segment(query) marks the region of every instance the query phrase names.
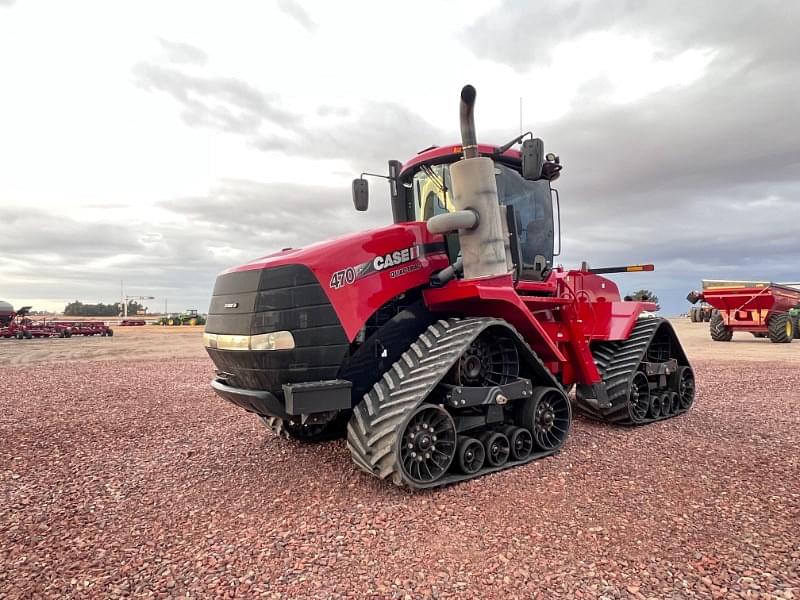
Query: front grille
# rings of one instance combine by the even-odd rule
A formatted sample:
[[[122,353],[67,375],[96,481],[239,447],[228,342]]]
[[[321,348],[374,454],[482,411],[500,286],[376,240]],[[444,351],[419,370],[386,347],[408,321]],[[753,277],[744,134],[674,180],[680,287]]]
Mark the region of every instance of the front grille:
[[[312,272],[305,265],[287,265],[269,269],[234,272],[219,276],[216,281],[206,326],[206,332],[220,334],[253,335],[278,331],[291,331],[294,337],[296,348],[291,350],[250,352],[207,349],[217,368],[233,376],[227,379],[230,385],[247,389],[267,390],[277,395],[281,395],[281,384],[335,379],[349,348],[349,343],[339,320],[323,289]]]

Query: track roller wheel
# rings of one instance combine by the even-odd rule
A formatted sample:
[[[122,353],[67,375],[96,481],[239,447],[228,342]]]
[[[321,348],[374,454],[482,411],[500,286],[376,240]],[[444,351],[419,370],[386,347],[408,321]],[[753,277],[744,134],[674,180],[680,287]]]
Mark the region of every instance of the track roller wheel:
[[[730,342],[734,332],[725,325],[722,315],[717,312],[712,315],[709,325],[710,334],[713,341]]]
[[[503,433],[492,431],[487,431],[478,436],[484,447],[486,456],[485,460],[488,466],[493,467],[498,467],[504,465],[507,461],[510,455],[510,444],[509,440]]]
[[[405,477],[416,484],[428,484],[434,482],[443,476],[452,463],[456,453],[456,431],[455,424],[450,414],[442,407],[427,403],[423,403],[413,411],[407,420],[399,441],[399,462]]]
[[[653,418],[658,418],[662,416],[663,393],[659,392],[651,393],[650,408],[649,414]]]
[[[643,421],[646,418],[648,409],[650,405],[651,395],[649,381],[645,373],[638,371],[634,376],[631,383],[631,388],[629,398],[629,409],[631,420],[635,423]]]
[[[662,402],[662,417],[666,417],[673,416],[676,411],[673,410],[673,403],[677,406],[678,404],[677,397],[677,393],[671,391],[667,391],[663,393]],[[673,402],[673,397],[675,397]]]
[[[571,408],[568,398],[557,388],[541,387],[535,389],[532,397],[522,402],[518,408],[517,419],[517,424],[532,431],[535,447],[543,451],[552,451],[562,447],[567,437],[571,422]]]
[[[794,325],[793,320],[788,313],[778,313],[770,316],[768,323],[768,338],[774,343],[790,343],[794,336]]]
[[[511,460],[523,460],[529,457],[533,448],[533,437],[530,431],[522,427],[508,426],[502,429],[502,433],[509,439],[510,452]]]
[[[670,392],[671,407],[670,408],[670,414],[673,415],[677,414],[681,410],[680,399],[680,395],[676,392]]]
[[[479,440],[469,437],[463,437],[459,439],[456,452],[456,466],[461,473],[468,475],[472,475],[476,473],[483,467],[486,454],[483,444]]]

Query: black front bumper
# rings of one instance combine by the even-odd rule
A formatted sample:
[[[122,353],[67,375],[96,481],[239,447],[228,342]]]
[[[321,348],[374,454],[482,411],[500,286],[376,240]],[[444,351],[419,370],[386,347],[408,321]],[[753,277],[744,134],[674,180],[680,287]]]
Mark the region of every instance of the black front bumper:
[[[269,391],[244,389],[228,385],[223,379],[214,379],[211,386],[218,395],[237,406],[260,415],[287,418],[300,415],[342,410],[351,408],[351,382],[346,380],[335,380],[290,384],[284,384],[282,388],[284,401]]]
[[[289,416],[285,411],[284,404],[274,395],[270,392],[261,390],[252,390],[239,388],[228,385],[219,379],[215,379],[211,383],[213,389],[220,397],[249,412],[253,412],[265,416],[274,416],[282,418],[289,418]]]

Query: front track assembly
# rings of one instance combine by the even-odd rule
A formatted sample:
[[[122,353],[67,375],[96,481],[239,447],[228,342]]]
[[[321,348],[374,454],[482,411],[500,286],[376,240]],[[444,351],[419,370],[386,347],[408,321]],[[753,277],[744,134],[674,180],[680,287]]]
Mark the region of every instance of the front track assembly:
[[[553,454],[564,444],[571,424],[571,406],[563,390],[525,342],[506,321],[491,318],[444,319],[430,326],[372,388],[355,408],[348,427],[347,444],[355,463],[367,473],[412,489],[427,489],[461,481],[522,464]]]
[[[693,404],[695,393],[695,381],[693,371],[670,323],[666,319],[651,317],[639,317],[627,340],[595,343],[592,347],[592,353],[608,397],[608,403],[604,405],[588,400],[579,387],[576,396],[576,406],[591,418],[621,425],[639,425],[674,417],[687,411]]]

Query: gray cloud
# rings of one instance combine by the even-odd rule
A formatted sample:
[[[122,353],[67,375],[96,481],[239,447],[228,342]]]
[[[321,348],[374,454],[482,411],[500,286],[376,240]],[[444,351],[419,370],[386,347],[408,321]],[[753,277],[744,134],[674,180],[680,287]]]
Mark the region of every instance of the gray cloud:
[[[295,20],[308,31],[312,32],[317,29],[317,25],[311,18],[303,7],[299,3],[294,0],[278,0],[278,6],[280,10]]]
[[[477,56],[507,64],[523,73],[551,62],[555,44],[595,31],[611,31],[651,39],[666,59],[692,47],[713,50],[714,56],[702,78],[688,85],[670,87],[627,104],[610,103],[611,83],[599,77],[584,86],[560,120],[533,125],[548,147],[561,155],[566,168],[557,185],[561,190],[565,265],[572,266],[585,259],[596,266],[655,261],[656,273],[618,276],[623,293],[642,287],[654,289],[669,313],[685,309],[684,295],[704,278],[761,278],[782,281],[800,278],[795,266],[800,249],[800,119],[800,50],[794,30],[800,5],[772,2],[753,4],[627,2],[612,0],[608,2],[535,4],[508,2],[466,30],[462,38]],[[148,287],[143,293],[185,298],[185,302],[203,307],[217,271],[287,246],[297,246],[390,222],[385,189],[373,184],[373,207],[366,215],[353,212],[347,188],[226,180],[203,196],[164,200],[159,207],[189,219],[190,227],[108,223],[99,229],[68,221],[37,226],[37,215],[15,222],[0,241],[0,272],[11,273],[12,298],[28,285],[56,290],[65,279],[78,290],[115,290],[121,272]],[[360,108],[320,106],[315,114],[325,118],[322,126],[313,127],[275,91],[259,89],[242,80],[206,74],[199,54],[167,44],[167,63],[142,62],[133,70],[139,86],[174,98],[186,123],[237,136],[259,150],[312,158],[347,158],[354,174],[362,170],[384,171],[386,158],[406,159],[422,147],[454,141],[449,135],[398,104],[371,102]],[[81,268],[102,253],[131,257],[121,266]],[[513,131],[483,131],[478,121],[480,140],[504,142]],[[46,235],[48,249],[59,256],[60,263],[41,250]],[[24,273],[36,266],[36,281]]]
[[[183,108],[182,117],[189,125],[209,127],[233,133],[246,134],[264,125],[290,130],[299,124],[299,116],[281,107],[277,94],[264,93],[244,81],[234,78],[193,75],[182,71],[174,65],[163,66],[155,63],[144,62],[134,66],[134,74],[139,85],[148,90],[166,93],[178,101]]]
[[[685,308],[682,297],[703,278],[755,278],[788,280],[800,278],[794,266],[800,248],[797,221],[800,210],[800,122],[796,117],[800,99],[800,43],[793,28],[800,15],[800,5],[771,2],[732,6],[727,3],[671,3],[611,1],[538,4],[506,2],[464,31],[462,38],[477,56],[511,65],[521,73],[551,63],[556,44],[590,32],[609,31],[652,40],[666,59],[690,48],[708,49],[715,54],[702,78],[688,85],[668,88],[631,103],[610,103],[611,83],[599,78],[586,84],[561,120],[534,127],[549,149],[559,152],[566,166],[560,181],[564,227],[564,263],[568,265],[587,259],[595,266],[645,261],[658,264],[653,275],[624,276],[625,292],[639,286],[657,289],[663,305],[674,313]]]
[[[502,62],[524,72],[532,65],[545,63],[551,58],[557,44],[587,33],[609,31],[650,39],[668,52],[710,46],[725,54],[731,54],[754,65],[772,62],[796,63],[798,44],[795,25],[800,17],[800,4],[773,0],[733,5],[723,0],[711,0],[700,3],[684,0],[665,3],[658,0],[643,0],[635,2],[628,0],[571,0],[555,3],[521,3],[514,0],[505,0],[500,6],[464,31],[461,40],[479,56]]]
[[[250,145],[264,152],[278,152],[311,158],[336,159],[347,158],[356,170],[383,168],[388,157],[409,156],[441,136],[441,132],[420,117],[399,104],[384,102],[368,102],[358,114],[349,108],[322,105],[316,113],[324,117],[333,117],[331,124],[312,127],[305,123],[303,116],[284,107],[280,94],[259,90],[241,79],[203,75],[183,70],[182,65],[141,62],[133,68],[137,83],[145,90],[167,94],[179,103],[183,120],[190,125],[242,136]]]
[[[180,64],[205,65],[208,61],[208,56],[206,52],[199,48],[185,43],[170,41],[159,37],[159,41],[168,59],[172,63]]]

